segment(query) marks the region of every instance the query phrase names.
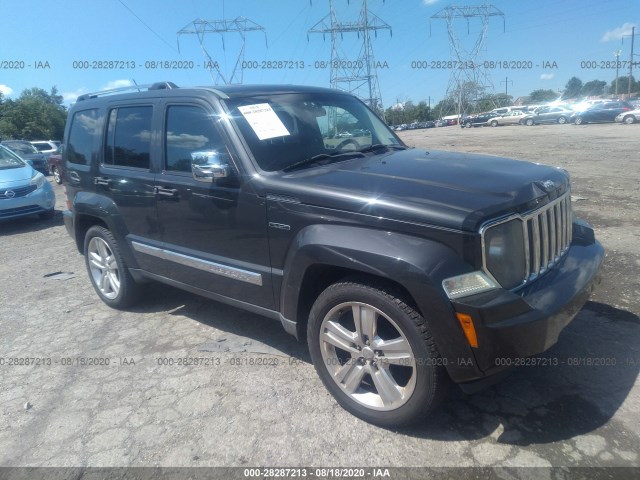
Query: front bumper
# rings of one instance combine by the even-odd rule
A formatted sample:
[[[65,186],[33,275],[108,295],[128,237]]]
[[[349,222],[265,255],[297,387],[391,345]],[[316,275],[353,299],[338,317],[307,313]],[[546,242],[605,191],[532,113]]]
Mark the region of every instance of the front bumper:
[[[42,213],[48,212],[54,209],[55,205],[55,195],[52,187],[47,180],[42,187],[24,196],[0,200],[0,220],[10,219]]]
[[[483,379],[509,369],[525,358],[540,354],[547,350],[557,342],[561,331],[570,323],[588,299],[595,285],[599,281],[598,272],[604,257],[604,248],[594,238],[593,231],[587,223],[574,221],[574,237],[570,248],[564,257],[546,274],[531,284],[516,292],[497,290],[458,299],[452,303],[456,312],[468,314],[473,320],[478,340],[478,348],[472,348],[476,367],[482,374],[475,379],[461,378],[460,382]]]

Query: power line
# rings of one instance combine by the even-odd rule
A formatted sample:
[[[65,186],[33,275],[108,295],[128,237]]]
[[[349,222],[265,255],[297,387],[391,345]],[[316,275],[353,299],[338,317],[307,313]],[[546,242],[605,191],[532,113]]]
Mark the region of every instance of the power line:
[[[175,47],[170,44],[164,39],[154,30],[146,23],[129,7],[122,1],[124,0],[118,0],[120,4],[124,6],[128,11],[154,35],[173,50],[176,51]]]

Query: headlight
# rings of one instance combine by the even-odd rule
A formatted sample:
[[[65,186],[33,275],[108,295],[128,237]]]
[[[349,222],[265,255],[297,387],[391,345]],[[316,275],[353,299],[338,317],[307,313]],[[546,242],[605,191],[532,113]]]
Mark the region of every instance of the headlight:
[[[483,244],[485,264],[486,269],[501,286],[506,289],[515,288],[524,281],[526,272],[526,261],[522,221],[517,218],[488,227],[483,234]]]
[[[46,181],[46,180],[43,174],[37,171],[36,175],[33,176],[30,181],[30,185],[35,185],[38,189],[43,187]]]
[[[478,271],[470,273],[448,278],[442,282],[443,287],[448,297],[452,299],[476,294],[496,288],[499,288],[497,284],[483,273]]]

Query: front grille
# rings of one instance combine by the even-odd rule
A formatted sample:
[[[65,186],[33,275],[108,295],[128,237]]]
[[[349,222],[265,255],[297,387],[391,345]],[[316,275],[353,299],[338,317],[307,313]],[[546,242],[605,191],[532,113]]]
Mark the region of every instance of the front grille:
[[[37,205],[31,205],[17,208],[7,209],[0,210],[0,219],[4,218],[8,218],[20,216],[26,216],[26,215],[39,213],[45,210]]]
[[[566,194],[541,208],[523,217],[526,263],[526,270],[525,281],[531,281],[551,268],[567,251],[570,245],[572,236],[572,216],[570,191]]]
[[[0,200],[4,200],[6,199],[22,197],[27,195],[35,191],[37,187],[34,185],[28,185],[30,186],[12,188],[4,189],[0,190]],[[11,191],[15,194],[12,196],[6,196],[7,191]]]

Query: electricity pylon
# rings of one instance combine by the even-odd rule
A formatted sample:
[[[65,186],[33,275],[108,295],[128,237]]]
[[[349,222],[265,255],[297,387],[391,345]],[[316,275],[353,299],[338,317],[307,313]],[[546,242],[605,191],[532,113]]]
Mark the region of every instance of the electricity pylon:
[[[193,34],[197,36],[199,44],[205,58],[205,66],[209,71],[215,85],[224,84],[243,84],[243,66],[246,43],[246,32],[257,31],[265,32],[265,28],[254,22],[243,17],[238,17],[232,20],[204,20],[199,18],[190,23],[177,32],[178,38],[178,48],[180,36],[186,34]],[[229,33],[238,33],[241,39],[242,43],[233,68],[230,75],[225,75],[219,61],[211,57],[205,45],[205,36],[209,34],[219,34],[222,41],[222,50],[226,52],[225,39],[225,34]],[[266,33],[264,33],[265,37],[266,44]]]
[[[483,54],[486,50],[487,36],[490,18],[496,16],[502,17],[504,30],[504,13],[492,5],[485,4],[478,6],[465,6],[449,5],[432,16],[431,19],[446,20],[449,40],[450,57],[454,63],[447,90],[447,98],[453,98],[455,102],[455,110],[457,115],[461,115],[469,103],[479,100],[487,92],[494,92],[493,84],[482,59]],[[463,41],[458,35],[456,29],[460,19],[466,20],[467,28],[467,36],[476,41]],[[471,19],[479,19],[481,24],[480,32],[473,38],[471,34],[470,23]]]
[[[363,0],[358,20],[354,22],[338,22],[333,0],[329,0],[329,13],[308,31],[308,33],[322,33],[324,38],[329,33],[331,41],[330,88],[342,89],[358,96],[375,111],[382,115],[383,109],[372,44],[371,31],[377,37],[377,30],[391,30],[390,25],[368,10],[367,0]],[[352,53],[347,55],[340,46],[345,33],[355,33],[362,42],[359,53],[356,58]]]

